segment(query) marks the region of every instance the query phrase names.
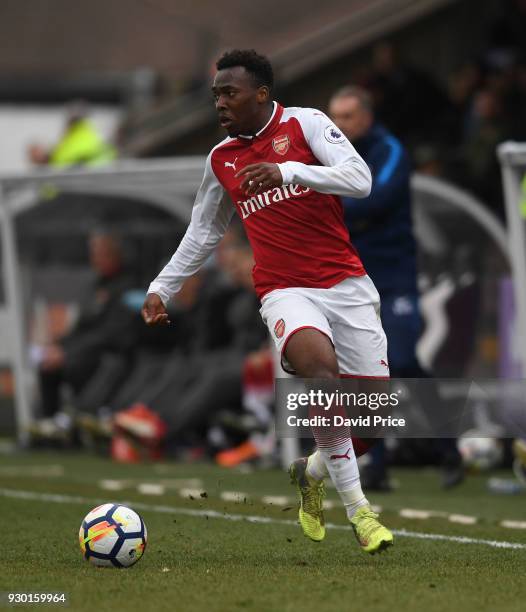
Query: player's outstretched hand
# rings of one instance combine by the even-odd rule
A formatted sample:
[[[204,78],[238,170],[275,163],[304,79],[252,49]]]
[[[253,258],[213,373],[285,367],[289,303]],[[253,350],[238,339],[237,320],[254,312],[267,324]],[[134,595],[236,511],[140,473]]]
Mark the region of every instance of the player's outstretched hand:
[[[265,191],[269,189],[282,186],[283,182],[283,178],[280,170],[278,164],[263,162],[261,163],[247,165],[236,174],[236,178],[244,177],[240,186],[247,195],[254,195]]]
[[[141,311],[141,313],[146,324],[150,326],[161,325],[169,325],[170,323],[166,309],[160,297],[156,293],[151,293],[147,295]]]

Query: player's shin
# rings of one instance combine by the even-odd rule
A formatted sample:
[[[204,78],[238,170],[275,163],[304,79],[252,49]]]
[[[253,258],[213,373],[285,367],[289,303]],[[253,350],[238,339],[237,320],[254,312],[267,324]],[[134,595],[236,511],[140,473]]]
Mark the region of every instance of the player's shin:
[[[359,471],[351,437],[349,427],[345,426],[329,426],[325,427],[313,427],[312,430],[318,446],[317,457],[316,453],[309,458],[308,472],[315,478],[328,474],[340,496],[345,507],[349,520],[353,517],[357,509],[368,504],[368,502],[361,489]],[[325,471],[322,467],[321,460],[325,465]]]

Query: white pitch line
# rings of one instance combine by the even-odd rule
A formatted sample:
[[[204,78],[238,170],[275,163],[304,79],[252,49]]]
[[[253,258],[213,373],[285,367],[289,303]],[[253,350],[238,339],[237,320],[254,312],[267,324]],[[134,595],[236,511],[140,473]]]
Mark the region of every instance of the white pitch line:
[[[105,490],[112,491],[121,491],[127,486],[124,481],[111,479],[105,479],[100,481],[99,482],[99,487]]]
[[[161,485],[167,488],[181,489],[182,488],[190,488],[197,489],[203,485],[202,480],[197,478],[166,478],[161,479],[157,479],[150,484]],[[121,490],[125,488],[133,488],[144,483],[144,479],[123,479],[119,480],[115,479],[104,479],[99,481],[99,486],[104,489],[109,490]]]
[[[57,464],[49,464],[51,465],[31,466],[0,466],[0,476],[5,477],[16,477],[20,476],[41,477],[60,477],[64,475],[64,466]]]
[[[468,525],[472,525],[477,523],[479,519],[474,516],[451,513],[453,514],[442,511],[438,511],[406,508],[400,510],[398,514],[403,518],[419,520],[427,520],[433,518],[442,518],[448,520],[449,522]]]
[[[137,487],[138,492],[145,495],[165,495],[166,489],[163,485],[156,483],[140,483]]]
[[[455,523],[470,525],[476,524],[478,522],[478,518],[474,516],[458,514],[451,514],[447,517],[449,521]]]
[[[428,511],[424,510],[403,509],[399,511],[399,516],[403,518],[414,519],[425,520],[430,518],[432,514]]]
[[[296,500],[290,497],[286,496],[267,495],[261,498],[262,503],[271,505],[284,506],[291,504],[294,504]]]
[[[451,536],[440,534],[429,534],[425,533],[408,531],[403,529],[401,530],[392,530],[395,535],[406,537],[454,542],[464,544],[478,544],[490,546],[495,548],[512,549],[526,549],[526,544],[503,541],[480,539],[462,536]]]
[[[203,517],[214,518],[232,521],[245,521],[258,524],[277,524],[297,527],[297,522],[293,520],[241,514],[230,514],[213,510],[183,508],[161,505],[153,505],[135,501],[119,500],[123,505],[128,505],[138,510],[195,517]],[[482,539],[460,536],[414,532],[403,529],[401,530],[392,530],[396,536],[409,538],[453,542],[461,544],[478,544],[503,549],[515,549],[526,550],[526,544],[513,542]],[[32,491],[15,490],[0,488],[0,496],[18,499],[68,504],[79,504],[93,506],[108,502],[104,499],[56,494],[40,493]],[[325,524],[329,529],[350,531],[351,527],[347,525],[330,524]]]
[[[526,521],[507,520],[503,520],[502,522],[501,520],[500,526],[508,528],[517,529],[526,529]]]
[[[249,496],[245,493],[237,491],[222,491],[220,494],[220,498],[225,501],[231,502],[240,503],[249,498]]]
[[[195,498],[204,497],[206,496],[204,490],[205,489],[187,488],[180,488],[179,491],[180,496],[186,498]]]

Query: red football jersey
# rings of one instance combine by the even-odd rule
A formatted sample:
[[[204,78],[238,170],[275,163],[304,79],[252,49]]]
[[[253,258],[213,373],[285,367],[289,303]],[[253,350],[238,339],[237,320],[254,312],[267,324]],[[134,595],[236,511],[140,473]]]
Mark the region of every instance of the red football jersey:
[[[254,136],[227,138],[213,149],[208,157],[203,182],[197,195],[190,225],[176,253],[151,285],[148,291],[156,293],[166,302],[180,287],[184,280],[198,269],[223,235],[235,209],[242,220],[254,253],[254,284],[259,298],[276,288],[297,287],[329,288],[347,277],[365,275],[365,270],[349,239],[348,231],[344,223],[342,203],[339,196],[365,197],[370,193],[371,177],[368,167],[339,129],[320,110],[300,108],[283,108],[275,102],[273,112],[268,123]],[[247,165],[259,162],[277,163],[283,176],[283,185],[249,197],[240,188],[242,177],[235,178],[236,173]],[[223,198],[225,190],[232,202]]]

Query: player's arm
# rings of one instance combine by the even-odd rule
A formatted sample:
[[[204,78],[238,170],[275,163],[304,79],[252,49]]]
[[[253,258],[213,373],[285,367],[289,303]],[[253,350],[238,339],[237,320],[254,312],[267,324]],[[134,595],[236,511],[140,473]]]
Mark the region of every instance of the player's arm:
[[[237,173],[236,177],[242,179],[241,188],[248,195],[253,195],[281,185],[298,184],[322,193],[363,198],[369,195],[371,187],[371,174],[367,165],[347,139],[329,119],[326,115],[313,109],[299,109],[296,117],[299,121],[306,140],[315,156],[323,165],[309,165],[294,161],[288,161],[280,164],[263,162],[247,166]]]
[[[372,188],[370,195],[366,200],[347,197],[342,198],[345,211],[345,217],[347,221],[355,221],[367,219],[374,215],[383,213],[405,201],[404,191],[409,189],[410,171],[410,165],[408,157],[398,140],[388,135],[372,152],[371,161],[373,172]]]
[[[166,305],[173,295],[179,291],[185,279],[192,275],[199,270],[224,234],[234,213],[233,207],[223,199],[224,191],[212,169],[210,153],[207,159],[204,177],[195,200],[190,224],[177,250],[149,287],[147,296],[142,309],[143,318],[147,324],[152,325],[169,323],[166,311]]]
[[[326,115],[313,109],[302,109],[297,117],[300,123],[304,136],[314,155],[323,165],[307,165],[299,162],[288,161],[278,165],[283,177],[283,184],[298,184],[322,193],[361,198],[369,196],[371,186],[371,174],[367,165],[348,140]]]

